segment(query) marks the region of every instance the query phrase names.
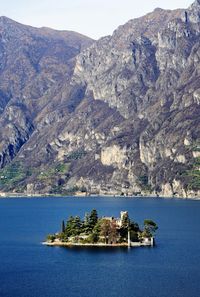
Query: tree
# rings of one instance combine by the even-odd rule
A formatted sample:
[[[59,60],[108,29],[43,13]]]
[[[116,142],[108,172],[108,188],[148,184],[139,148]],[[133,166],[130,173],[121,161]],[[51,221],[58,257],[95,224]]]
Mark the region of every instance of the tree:
[[[93,232],[100,234],[101,230],[101,226],[102,220],[98,220],[98,221],[93,230]]]
[[[67,237],[70,237],[72,234],[73,223],[74,217],[72,216],[70,216],[66,223],[65,229],[65,233]]]
[[[83,224],[79,216],[75,216],[74,221],[74,235],[79,235],[82,231]]]
[[[98,214],[96,210],[97,209],[93,209],[90,214],[89,217],[89,227],[91,231],[92,231],[96,224],[97,224],[98,220]]]
[[[118,236],[117,230],[116,221],[114,220],[110,222],[110,227],[108,237],[109,242],[114,243],[116,243],[117,239],[117,234]]]
[[[65,223],[63,219],[62,224],[61,232],[64,233],[65,231]]]
[[[56,236],[54,235],[49,234],[47,237],[47,241],[51,242],[55,242],[54,241],[56,238]]]
[[[89,235],[87,239],[89,243],[97,243],[99,240],[101,228],[101,220],[98,220],[97,224],[95,226],[92,231],[91,231],[88,233]]]
[[[126,229],[127,228],[129,227],[130,221],[128,214],[129,213],[125,213],[122,218],[122,228]]]
[[[83,230],[83,224],[79,216],[73,217],[71,215],[66,224],[65,230],[65,233],[67,237],[74,236],[76,236],[80,234]]]
[[[91,233],[91,235],[89,237],[90,242],[91,240],[91,243],[97,243],[99,239],[99,234],[95,232]]]
[[[85,233],[88,234],[91,232],[90,221],[90,216],[87,212],[85,215],[83,226],[83,228]]]
[[[139,240],[138,232],[134,231],[135,230],[130,230],[130,238],[132,242],[138,242]]]
[[[123,238],[127,240],[128,238],[128,233],[130,222],[130,220],[128,214],[129,213],[125,213],[122,218],[122,224],[120,230],[120,234],[121,238]]]
[[[105,243],[108,243],[108,238],[110,230],[110,222],[108,220],[104,219],[102,219],[101,222],[101,228],[100,235],[104,237]]]
[[[154,221],[147,219],[145,220],[144,221],[144,231],[143,233],[148,237],[152,237],[155,233],[158,228],[157,224]]]
[[[140,230],[138,223],[135,222],[130,220],[129,225],[129,229],[130,231],[139,232]]]
[[[65,233],[62,232],[58,234],[59,241],[60,240],[63,242],[67,242],[67,237]]]
[[[100,230],[100,235],[104,237],[105,243],[116,243],[118,234],[117,231],[116,221],[114,220],[111,221],[106,219],[102,219],[101,221]]]

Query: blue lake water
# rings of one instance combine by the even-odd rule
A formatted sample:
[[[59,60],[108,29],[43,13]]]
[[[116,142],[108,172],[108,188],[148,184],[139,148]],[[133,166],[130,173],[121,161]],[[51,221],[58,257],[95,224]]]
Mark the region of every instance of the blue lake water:
[[[101,198],[59,198],[55,199],[47,198],[40,198],[36,199],[0,199],[0,297],[115,297],[119,296],[148,297],[200,297],[200,201],[196,201],[169,199],[165,200],[159,199]],[[71,215],[82,215],[93,208],[97,209],[100,215],[119,216],[120,210],[128,210],[131,218],[140,223],[147,218],[155,220],[159,226],[156,240],[157,246],[153,248],[133,248],[129,250],[125,248],[75,248],[47,247],[40,244],[47,234],[59,231],[61,221]]]

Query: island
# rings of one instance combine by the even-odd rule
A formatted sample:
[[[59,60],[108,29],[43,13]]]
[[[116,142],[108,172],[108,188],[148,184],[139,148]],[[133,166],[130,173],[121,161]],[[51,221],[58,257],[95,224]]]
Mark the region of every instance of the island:
[[[142,228],[135,222],[129,218],[128,211],[120,211],[120,218],[110,217],[99,217],[96,209],[93,209],[90,213],[86,213],[83,220],[78,216],[70,216],[66,223],[62,220],[61,227],[61,232],[53,234],[49,234],[46,239],[46,241],[42,243],[48,246],[94,246],[113,247],[122,246],[126,247],[149,246],[154,246],[155,242],[155,233],[158,228],[157,224],[153,220],[147,219],[144,220],[144,223]]]

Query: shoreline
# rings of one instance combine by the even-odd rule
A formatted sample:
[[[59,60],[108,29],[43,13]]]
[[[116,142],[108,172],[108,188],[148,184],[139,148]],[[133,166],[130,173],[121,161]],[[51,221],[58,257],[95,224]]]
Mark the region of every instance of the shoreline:
[[[172,199],[185,200],[189,200],[200,201],[200,197],[183,197],[179,196],[179,197],[174,196],[170,197],[166,196],[146,195],[142,196],[143,195],[133,196],[125,196],[104,194],[98,195],[100,194],[88,195],[89,196],[84,195],[80,196],[81,195],[73,195],[69,196],[65,195],[41,194],[32,194],[34,195],[19,193],[20,194],[10,193],[4,193],[2,194],[4,195],[0,194],[0,199],[23,199],[23,198],[27,199],[31,199],[36,198],[34,199],[41,198],[50,198],[54,199],[59,198],[76,198],[80,199],[91,198],[110,198],[108,197],[117,199],[120,198],[130,198],[134,199],[136,198],[147,199],[151,198],[156,199]]]
[[[115,244],[95,243],[97,244],[87,243],[80,243],[64,242],[42,242],[42,245],[50,246],[54,247],[53,246],[63,247],[61,246],[66,247],[128,247],[128,245],[127,243]]]
[[[63,242],[58,241],[56,242],[52,242],[44,241],[46,242],[42,242],[42,245],[53,247],[111,247],[115,248],[116,247],[124,247],[128,248],[137,247],[152,247],[152,244],[148,243],[140,242],[131,242],[131,244],[129,247],[128,243],[118,243],[114,244],[96,243],[97,244],[89,243],[81,243]]]

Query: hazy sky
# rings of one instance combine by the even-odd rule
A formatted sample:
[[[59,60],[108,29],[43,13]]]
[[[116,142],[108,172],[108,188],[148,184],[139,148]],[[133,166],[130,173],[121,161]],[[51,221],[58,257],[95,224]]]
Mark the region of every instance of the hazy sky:
[[[153,10],[157,7],[169,9],[180,8],[186,8],[195,0],[28,0],[0,0],[0,14],[11,18],[22,23],[38,27],[46,26],[57,29],[66,30],[72,30],[89,36],[94,38],[98,38],[102,36],[111,34],[119,25],[123,24],[129,20],[143,15]]]

